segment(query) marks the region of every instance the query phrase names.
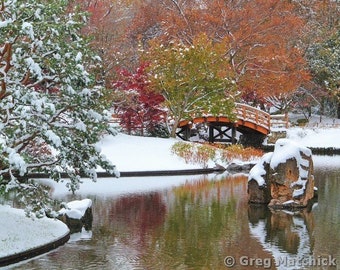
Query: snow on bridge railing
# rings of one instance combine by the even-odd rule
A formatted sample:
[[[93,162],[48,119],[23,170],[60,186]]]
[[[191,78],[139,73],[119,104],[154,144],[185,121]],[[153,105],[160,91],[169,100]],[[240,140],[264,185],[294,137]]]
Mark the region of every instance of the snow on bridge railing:
[[[261,126],[269,130],[270,128],[270,114],[265,112],[261,110],[246,104],[236,103],[235,106],[236,114],[237,118],[246,121],[251,122],[259,126]]]
[[[287,129],[289,126],[289,120],[288,115],[286,112],[285,114],[281,114],[271,115],[270,124],[271,128],[282,129],[282,128]]]

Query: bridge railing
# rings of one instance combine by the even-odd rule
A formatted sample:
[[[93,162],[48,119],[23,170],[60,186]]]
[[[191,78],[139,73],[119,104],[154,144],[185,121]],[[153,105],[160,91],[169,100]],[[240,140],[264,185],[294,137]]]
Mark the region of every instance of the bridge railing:
[[[270,122],[271,128],[283,128],[287,129],[289,126],[289,121],[288,114],[287,113],[283,114],[271,115],[271,120]]]
[[[266,129],[270,130],[270,121],[271,117],[270,114],[263,111],[254,107],[245,104],[237,103],[236,104],[236,109],[235,107],[237,118],[242,120],[251,122]]]

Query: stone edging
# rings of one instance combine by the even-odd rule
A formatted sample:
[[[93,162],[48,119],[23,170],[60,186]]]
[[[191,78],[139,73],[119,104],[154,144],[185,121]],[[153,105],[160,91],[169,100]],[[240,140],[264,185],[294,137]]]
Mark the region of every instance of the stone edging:
[[[0,258],[0,267],[6,266],[12,264],[29,259],[48,252],[66,243],[70,238],[70,232],[69,232],[60,238],[52,242],[21,252],[11,255],[3,257]]]
[[[332,147],[313,147],[305,146],[311,150],[313,155],[331,155],[329,156],[336,155],[340,155],[340,148]],[[271,145],[263,145],[259,148],[266,152],[270,152],[274,151],[274,146],[273,144]]]
[[[225,171],[225,167],[219,166],[221,167],[211,168],[194,169],[174,170],[166,170],[144,171],[125,171],[119,172],[121,177],[134,177],[157,176],[165,176],[188,175],[208,174],[213,173],[220,173]],[[49,174],[41,173],[31,173],[22,177],[18,176],[18,178],[31,178],[35,179],[48,178],[51,176]],[[107,178],[117,177],[107,172],[97,172],[97,177]],[[69,178],[69,176],[65,173],[60,173],[60,178]],[[89,177],[85,175],[79,175],[84,178]]]

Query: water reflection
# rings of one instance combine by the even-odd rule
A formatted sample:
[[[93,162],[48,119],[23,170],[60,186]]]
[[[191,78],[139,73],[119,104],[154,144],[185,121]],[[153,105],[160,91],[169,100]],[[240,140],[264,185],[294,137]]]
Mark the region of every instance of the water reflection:
[[[224,180],[216,182],[212,182],[205,179],[201,181],[193,183],[189,183],[173,190],[166,197],[169,205],[167,217],[161,228],[153,234],[149,242],[148,248],[143,252],[142,259],[145,269],[216,269],[222,265],[227,243],[233,242],[240,234],[241,226],[238,226],[237,210],[239,210],[242,204],[237,198],[238,193],[244,190],[239,188],[240,180],[235,178],[234,182],[229,180]],[[241,179],[241,185],[245,184]]]
[[[241,175],[212,180],[203,177],[200,181],[190,181],[178,187],[143,193],[134,193],[117,196],[81,195],[64,197],[65,201],[88,198],[92,200],[93,222],[91,231],[79,233],[73,236],[72,241],[54,251],[19,265],[12,266],[12,269],[211,269],[228,269],[224,263],[225,256],[233,256],[236,260],[236,264],[232,269],[255,269],[254,265],[241,264],[240,258],[269,259],[273,263],[267,268],[276,269],[275,262],[281,255],[291,259],[301,256],[326,256],[331,255],[340,261],[340,195],[340,170],[318,170],[314,173],[319,192],[318,206],[314,209],[297,213],[270,211],[268,208],[249,206],[247,200],[247,176]],[[327,267],[315,267],[314,269],[327,269]],[[295,265],[291,269],[302,268]],[[282,269],[289,269],[286,264]],[[265,269],[263,265],[257,269]]]
[[[248,207],[249,225],[250,234],[259,241],[263,247],[271,253],[274,259],[273,263],[277,266],[278,269],[300,269],[298,263],[304,258],[312,257],[313,252],[314,240],[313,235],[315,226],[314,215],[311,211],[306,209],[294,212],[279,210],[271,210],[265,206],[256,206],[252,205]]]

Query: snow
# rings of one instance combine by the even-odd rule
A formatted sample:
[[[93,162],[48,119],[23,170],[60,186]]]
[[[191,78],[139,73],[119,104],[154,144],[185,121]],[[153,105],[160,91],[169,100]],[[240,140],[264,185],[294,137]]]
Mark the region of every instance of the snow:
[[[26,171],[27,165],[23,158],[17,153],[13,151],[10,151],[9,156],[9,162],[13,167],[14,168],[18,169],[20,175],[24,175]]]
[[[288,160],[292,158],[296,159],[299,172],[299,179],[292,183],[292,187],[297,186],[301,186],[301,188],[295,189],[294,188],[293,195],[294,198],[301,196],[304,192],[306,185],[308,177],[308,171],[304,168],[309,168],[308,160],[302,157],[301,153],[308,157],[312,157],[312,153],[310,149],[306,147],[302,146],[295,142],[289,139],[278,139],[275,144],[274,152],[265,154],[259,162],[251,169],[249,173],[248,180],[253,180],[257,181],[258,185],[261,186],[265,185],[265,180],[263,177],[266,173],[264,166],[265,163],[269,164],[270,168],[274,170],[278,167],[279,164],[284,163]]]
[[[274,154],[271,159],[270,165],[273,169],[277,167],[280,163],[284,163],[287,160],[294,157],[298,157],[300,156],[300,152],[303,152],[306,156],[310,157],[311,155],[311,150],[306,147],[301,146],[297,143],[289,139],[280,139],[276,142],[274,150]],[[300,159],[299,159],[297,164],[301,164],[302,160]],[[303,165],[307,165],[309,164],[305,164]]]
[[[183,159],[171,153],[171,148],[174,143],[180,141],[176,139],[171,139],[144,137],[132,136],[123,134],[119,134],[115,136],[110,135],[103,138],[103,139],[98,145],[105,156],[114,163],[119,171],[138,171],[161,170],[189,169],[202,168],[196,164],[186,164]]]
[[[253,180],[257,181],[258,185],[261,186],[265,185],[265,180],[263,177],[266,173],[264,166],[265,163],[269,163],[273,154],[274,153],[270,152],[263,155],[260,161],[251,169],[249,173],[248,180],[255,179]]]
[[[8,26],[8,25],[12,23],[12,20],[8,19],[10,20],[0,21],[0,28],[4,27],[2,28],[4,28]]]
[[[49,140],[53,143],[54,146],[59,147],[61,145],[61,141],[59,136],[58,136],[51,130],[47,130],[45,134]]]
[[[82,53],[80,52],[78,52],[75,59],[76,62],[80,62],[82,59]]]
[[[26,250],[44,245],[61,238],[68,234],[69,230],[67,226],[63,222],[48,218],[29,218],[25,216],[25,212],[22,210],[0,205],[0,247],[0,257],[16,254]]]
[[[300,128],[297,127],[293,128],[289,128],[287,131],[287,138],[295,142],[300,145],[308,147],[331,147],[340,148],[340,139],[339,141],[340,133],[340,128]]]
[[[29,57],[25,59],[25,61],[28,67],[33,74],[37,75],[39,80],[41,80],[42,76],[42,71],[39,65],[40,64],[38,64],[30,57]]]
[[[72,201],[66,204],[66,208],[62,208],[58,213],[61,215],[66,215],[70,218],[76,219],[80,219],[84,216],[87,209],[92,207],[92,201],[89,199],[84,199],[82,200],[78,200]]]
[[[113,162],[120,171],[138,171],[161,170],[189,169],[200,168],[199,164],[188,164],[181,158],[171,153],[171,146],[179,140],[157,138],[141,137],[119,134],[115,136],[105,136],[97,146],[107,158]],[[56,239],[67,232],[66,225],[58,221],[46,218],[40,219],[33,219],[25,217],[23,211],[3,206],[0,206],[0,257],[20,252]],[[83,183],[77,193],[84,197],[92,195],[103,196],[119,196],[123,194],[145,192],[153,190],[160,190],[174,186],[182,185],[186,182],[199,180],[201,176],[172,176],[150,177],[106,178],[101,178],[95,183],[89,179],[83,179]],[[314,146],[339,147],[340,128],[316,130],[297,128],[288,129],[289,139],[303,146]],[[314,165],[339,167],[340,161],[340,156],[313,156]],[[45,178],[42,182],[53,187],[53,198],[61,198],[70,192],[65,186],[65,181],[57,183]],[[89,201],[70,203],[69,208],[79,210],[78,217],[82,214],[81,210],[90,205]],[[91,238],[86,231],[74,236],[75,239]],[[257,175],[261,176],[261,168],[257,168]],[[266,154],[262,159],[268,159],[272,155]],[[211,178],[223,176],[210,175]],[[290,155],[286,153],[281,157]],[[302,139],[301,134],[304,134]]]
[[[23,22],[22,27],[22,31],[28,35],[29,35],[29,37],[33,40],[34,40],[34,36],[33,25],[31,23],[27,22]]]

